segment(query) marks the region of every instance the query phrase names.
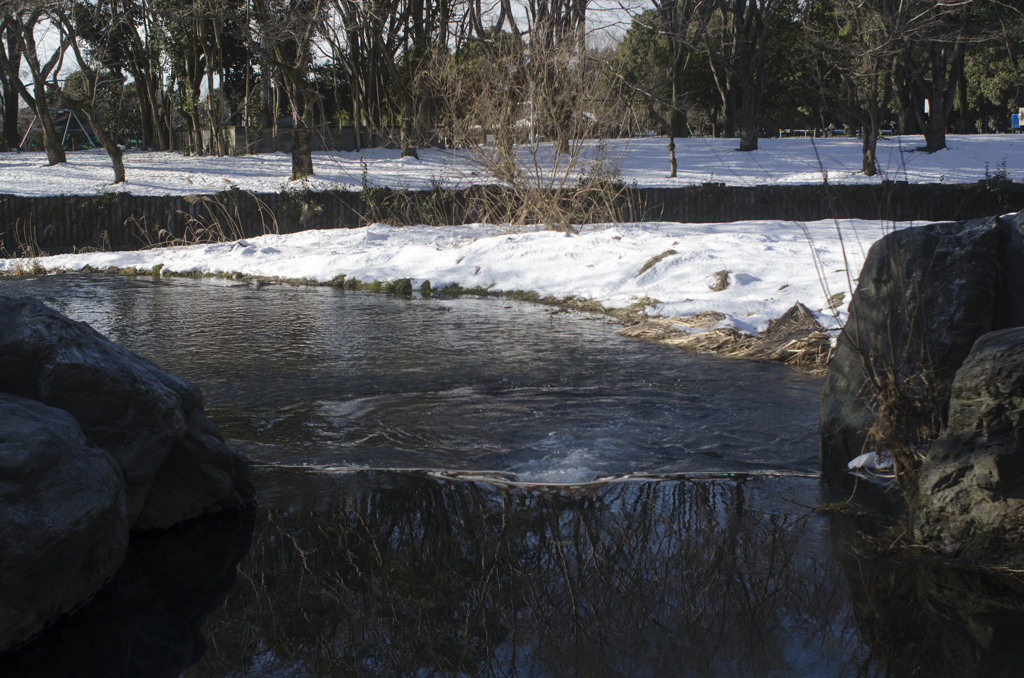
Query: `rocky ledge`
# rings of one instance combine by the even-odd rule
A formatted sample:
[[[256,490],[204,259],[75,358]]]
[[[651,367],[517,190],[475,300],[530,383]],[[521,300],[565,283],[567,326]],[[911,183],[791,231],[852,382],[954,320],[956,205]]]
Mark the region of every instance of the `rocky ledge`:
[[[246,460],[227,446],[216,426],[205,418],[199,388],[161,370],[157,365],[115,344],[85,324],[67,318],[32,298],[0,297],[0,653],[17,646],[95,593],[117,570],[123,561],[131,531],[163,529],[209,514],[251,506],[256,499]]]
[[[871,248],[859,277],[847,324],[838,340],[822,393],[820,464],[824,476],[843,475],[852,459],[873,451],[892,453],[908,498],[916,540],[949,556],[971,555],[973,560],[1017,560],[1024,551],[1024,212],[1010,216],[909,228],[887,235]],[[977,546],[1000,539],[1006,548],[994,557],[979,557]]]
[[[985,542],[1020,531],[1024,517],[1024,328],[1013,328],[989,333],[979,338],[953,380],[947,424],[941,435],[931,446],[920,470],[914,520],[915,536],[921,541],[932,545],[949,555],[959,555],[964,549],[986,546]]]

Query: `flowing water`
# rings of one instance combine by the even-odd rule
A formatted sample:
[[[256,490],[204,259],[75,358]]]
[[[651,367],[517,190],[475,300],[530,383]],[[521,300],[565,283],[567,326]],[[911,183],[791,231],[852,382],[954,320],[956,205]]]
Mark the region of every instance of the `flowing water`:
[[[815,476],[819,379],[774,364],[717,359],[618,337],[606,319],[499,300],[407,300],[314,287],[263,286],[204,280],[62,276],[0,283],[0,293],[31,294],[203,388],[207,413],[234,446],[254,459],[260,506],[255,513],[138,537],[119,577],[89,604],[0,665],[13,675],[273,676],[368,675],[568,676],[1000,674],[1020,664],[1013,631],[1024,619],[1011,586],[948,570],[879,562],[854,555],[858,537],[850,518],[812,510],[850,491],[824,487]]]

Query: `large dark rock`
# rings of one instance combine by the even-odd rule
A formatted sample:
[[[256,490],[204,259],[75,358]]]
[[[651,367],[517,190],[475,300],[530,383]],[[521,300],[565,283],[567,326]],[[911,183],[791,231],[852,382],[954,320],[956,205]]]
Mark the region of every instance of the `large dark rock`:
[[[109,454],[87,441],[75,419],[70,414],[21,397],[0,393],[0,652],[29,639],[55,617],[72,609],[110,579],[119,567],[128,542],[129,527],[121,470]]]
[[[920,470],[914,530],[918,539],[951,554],[957,554],[977,535],[990,533],[1006,521],[1021,515],[1024,505],[1024,327],[991,332],[977,340],[972,351],[956,375],[952,388],[948,424],[941,437],[932,444]]]
[[[255,497],[246,460],[228,447],[216,426],[204,417],[200,390],[103,337],[85,324],[72,321],[34,299],[0,297],[0,653],[38,633],[53,618],[85,600],[113,575],[122,560],[129,532],[165,528],[205,515],[252,505]]]
[[[865,451],[866,436],[875,419],[871,400],[874,392],[868,376],[906,380],[919,376],[927,379],[931,405],[919,410],[920,421],[901,421],[906,430],[930,425],[926,418],[946,412],[951,381],[979,336],[1024,318],[1024,263],[1024,213],[1013,217],[935,224],[895,231],[874,244],[869,252],[851,302],[849,318],[839,340],[822,392],[820,466],[825,475],[845,472],[848,461]]]
[[[130,520],[139,529],[168,527],[211,511],[241,507],[255,498],[246,464],[226,446],[218,430],[203,415],[202,395],[197,387],[161,370],[157,365],[106,339],[87,325],[70,320],[34,299],[0,297],[0,391],[16,394],[67,411],[76,418],[88,440],[112,454],[122,470]]]

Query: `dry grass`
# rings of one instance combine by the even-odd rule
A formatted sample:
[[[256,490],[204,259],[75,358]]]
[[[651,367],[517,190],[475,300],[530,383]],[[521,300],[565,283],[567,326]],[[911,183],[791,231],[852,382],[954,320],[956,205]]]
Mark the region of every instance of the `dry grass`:
[[[619,335],[654,341],[695,351],[714,353],[728,357],[767,360],[794,366],[813,373],[824,373],[834,351],[831,337],[802,304],[797,304],[779,319],[772,321],[764,332],[751,336],[730,328],[713,328],[725,315],[712,311],[705,311],[694,316],[648,319],[617,331]],[[682,331],[678,326],[702,330],[695,332]]]
[[[643,264],[636,277],[638,277],[655,266],[667,257],[679,254],[675,249],[669,249],[653,257]]]
[[[18,260],[14,269],[8,274],[16,276],[37,276],[46,275],[47,271],[37,259],[47,256],[47,252],[40,247],[38,240],[38,228],[30,219],[18,220],[9,226],[5,233],[0,234],[0,257]],[[9,250],[7,244],[11,245]]]
[[[546,229],[576,233],[581,224],[620,222],[642,212],[631,191],[619,181],[619,157],[614,157],[600,139],[616,127],[599,103],[608,100],[606,79],[600,77],[603,62],[591,52],[580,54],[570,42],[544,47],[525,47],[513,41],[485,47],[475,59],[449,61],[442,81],[445,91],[441,113],[447,139],[475,166],[474,175],[489,177],[498,182],[502,190],[482,190],[474,207],[478,215],[475,220],[519,226],[543,224]]]
[[[941,414],[945,408],[939,394],[934,371],[923,364],[917,371],[905,374],[888,362],[878,366],[869,366],[867,384],[870,389],[869,406],[874,414],[874,422],[867,435],[869,446],[874,449],[888,451],[893,458],[896,481],[905,489],[911,486],[914,472],[920,467],[929,444],[938,436],[942,426]]]
[[[187,222],[180,236],[162,228],[154,234],[144,221],[140,222],[131,217],[126,223],[143,244],[143,249],[201,244],[210,244],[235,241],[255,235],[245,235],[254,231],[243,223],[238,201],[249,198],[256,203],[260,221],[257,235],[279,234],[279,226],[274,211],[249,190],[215,195],[186,195],[184,199],[189,205],[199,205],[199,212],[195,214],[179,211]]]
[[[47,256],[47,252],[40,247],[38,240],[38,227],[29,219],[17,219],[13,224],[9,225],[5,233],[0,236],[0,256],[7,258],[32,259]]]
[[[729,286],[729,276],[731,272],[728,270],[719,270],[714,275],[714,283],[710,287],[713,292],[720,292],[726,290]]]

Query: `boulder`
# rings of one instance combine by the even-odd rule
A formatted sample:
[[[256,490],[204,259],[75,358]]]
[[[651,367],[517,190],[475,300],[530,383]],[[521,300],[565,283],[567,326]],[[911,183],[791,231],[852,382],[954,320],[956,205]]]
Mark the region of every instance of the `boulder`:
[[[139,530],[166,527],[203,514],[241,507],[252,503],[255,495],[249,477],[249,462],[226,444],[216,426],[197,409],[190,412],[185,433],[173,446],[160,467],[151,485],[143,507],[133,527]]]
[[[988,534],[1024,513],[1024,328],[1013,328],[986,334],[979,339],[953,380],[947,427],[932,445],[920,469],[914,527],[917,538],[952,555],[958,554],[978,534]]]
[[[851,301],[849,318],[840,337],[821,392],[820,465],[823,474],[845,473],[847,463],[863,452],[874,417],[870,376],[885,379],[887,375],[903,381],[920,377],[928,381],[930,407],[922,407],[899,423],[909,431],[934,424],[929,418],[946,411],[951,381],[978,337],[1018,317],[1024,319],[1024,286],[1012,290],[1016,278],[1024,279],[1024,269],[1018,274],[1016,261],[1024,261],[1024,213],[1015,217],[995,218],[912,227],[888,234],[870,248]],[[997,298],[1004,303],[996,314]]]
[[[103,337],[85,324],[72,321],[33,299],[0,296],[0,653],[34,636],[49,622],[94,594],[121,565],[130,532],[166,528],[207,514],[253,505],[255,496],[246,459],[229,448],[215,425],[205,418],[200,390]]]
[[[74,608],[112,577],[120,565],[128,543],[129,522],[121,470],[111,455],[87,441],[74,417],[65,412],[19,396],[0,393],[0,652],[29,639],[54,618]]]
[[[246,464],[226,446],[217,428],[205,418],[199,388],[163,371],[156,364],[106,339],[86,324],[70,320],[35,299],[0,297],[0,391],[15,394],[67,411],[75,417],[89,441],[110,453],[122,470],[130,522],[137,528],[162,528],[223,508],[238,508],[255,499]]]

